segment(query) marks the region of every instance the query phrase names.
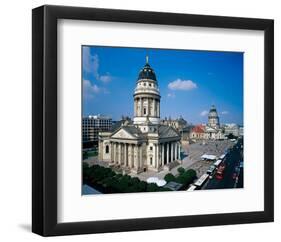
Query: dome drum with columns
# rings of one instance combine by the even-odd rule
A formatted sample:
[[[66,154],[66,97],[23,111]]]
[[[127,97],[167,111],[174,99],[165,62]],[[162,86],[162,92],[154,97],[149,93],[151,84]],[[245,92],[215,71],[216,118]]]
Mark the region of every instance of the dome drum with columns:
[[[160,101],[161,97],[155,72],[149,65],[147,56],[145,65],[141,70],[139,74],[133,96],[134,98],[134,115],[133,122],[126,121],[118,128],[110,132],[101,132],[99,135],[99,160],[107,162],[111,165],[121,167],[129,172],[133,172],[137,173],[149,170],[154,171],[159,171],[163,169],[169,169],[176,162],[180,162],[180,137],[176,130],[169,126],[160,124]]]
[[[160,94],[157,81],[156,76],[153,70],[148,63],[148,56],[144,68],[140,72],[138,77],[137,84],[134,94],[134,124],[141,124],[147,120],[147,119],[154,124],[159,124],[160,120]]]
[[[210,127],[218,129],[220,127],[219,118],[216,108],[214,105],[212,105],[208,115],[208,126],[210,126]]]

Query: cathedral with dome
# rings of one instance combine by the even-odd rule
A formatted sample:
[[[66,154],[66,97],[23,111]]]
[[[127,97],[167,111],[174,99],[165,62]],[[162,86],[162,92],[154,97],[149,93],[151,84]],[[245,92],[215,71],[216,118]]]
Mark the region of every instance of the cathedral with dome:
[[[134,108],[134,116],[132,121],[129,119],[125,121],[117,128],[110,132],[99,132],[99,160],[109,163],[109,165],[120,167],[126,171],[137,173],[148,171],[160,171],[164,169],[169,169],[176,164],[181,162],[180,155],[180,136],[174,128],[160,123],[160,104],[161,97],[155,72],[151,67],[148,60],[148,56],[146,56],[146,62],[144,66],[140,71],[136,82],[136,86],[133,94]]]
[[[219,118],[216,107],[213,105],[212,105],[208,114],[208,121],[207,125],[197,125],[192,129],[190,134],[190,138],[195,140],[202,139],[220,140],[225,138],[225,137],[221,128]]]
[[[219,117],[215,106],[213,105],[212,105],[208,115],[208,123],[205,128],[205,138],[208,139],[224,139],[224,136],[221,128],[220,125]]]

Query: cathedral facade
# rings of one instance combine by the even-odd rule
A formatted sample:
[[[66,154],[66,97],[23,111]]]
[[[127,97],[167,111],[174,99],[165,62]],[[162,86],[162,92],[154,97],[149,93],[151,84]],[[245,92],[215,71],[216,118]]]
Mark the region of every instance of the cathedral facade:
[[[146,64],[140,71],[137,80],[133,96],[134,100],[134,116],[133,121],[127,120],[119,127],[111,132],[101,132],[99,135],[99,160],[107,162],[111,165],[120,167],[129,172],[139,173],[146,171],[159,171],[163,169],[169,169],[177,162],[181,162],[180,153],[181,146],[180,143],[180,136],[174,128],[167,125],[160,124],[160,101],[161,97],[155,72],[148,63],[148,57],[146,57]]]

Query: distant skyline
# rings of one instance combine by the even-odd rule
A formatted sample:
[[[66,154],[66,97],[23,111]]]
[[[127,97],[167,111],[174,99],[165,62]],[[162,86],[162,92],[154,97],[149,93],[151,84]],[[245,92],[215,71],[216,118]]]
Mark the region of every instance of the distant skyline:
[[[181,116],[189,122],[194,124],[203,123],[207,123],[209,110],[212,104],[216,106],[220,119],[220,123],[235,123],[243,125],[243,52],[223,52],[188,50],[150,49],[140,48],[131,48],[88,46],[82,46],[83,109],[83,116],[102,114],[101,115],[111,116],[113,120],[120,120],[122,115],[133,117],[133,94],[137,78],[140,70],[145,64],[145,58],[148,53],[149,59],[149,63],[154,70],[157,78],[161,96],[160,113],[161,119],[168,118],[177,118]]]

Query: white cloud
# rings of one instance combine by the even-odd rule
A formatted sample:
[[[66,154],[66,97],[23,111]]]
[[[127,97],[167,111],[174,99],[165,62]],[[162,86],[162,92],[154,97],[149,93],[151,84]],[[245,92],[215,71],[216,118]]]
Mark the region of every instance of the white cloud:
[[[100,80],[105,83],[109,82],[113,79],[112,78],[108,72],[106,75],[104,75],[100,76]]]
[[[88,71],[90,67],[89,62],[90,51],[88,47],[83,47],[82,52],[82,60],[83,70]]]
[[[93,67],[93,71],[92,69],[94,75],[97,80],[99,80],[99,75],[98,71],[99,67],[99,58],[97,54],[96,54],[91,58],[93,58],[93,62],[92,63]]]
[[[205,116],[209,113],[208,112],[207,110],[203,110],[200,114],[200,116]]]
[[[95,58],[91,55],[90,50],[90,48],[88,47],[83,47],[83,69],[87,72],[91,72],[93,67],[94,59]]]
[[[174,81],[169,83],[168,86],[169,89],[174,90],[186,90],[184,91],[191,90],[197,88],[197,84],[190,80],[184,80],[178,79]]]
[[[105,83],[110,82],[112,79],[112,77],[109,72],[104,75],[100,75],[99,71],[100,67],[100,65],[99,56],[96,54],[92,55],[89,47],[83,47],[83,70],[89,73],[93,73],[95,79],[101,81]]]
[[[173,93],[168,93],[167,96],[169,98],[175,98],[175,94]]]
[[[86,98],[93,98],[95,94],[99,93],[101,90],[97,85],[93,84],[88,80],[83,80],[83,96]]]
[[[228,114],[230,112],[226,111],[222,111],[221,114],[224,115]]]

